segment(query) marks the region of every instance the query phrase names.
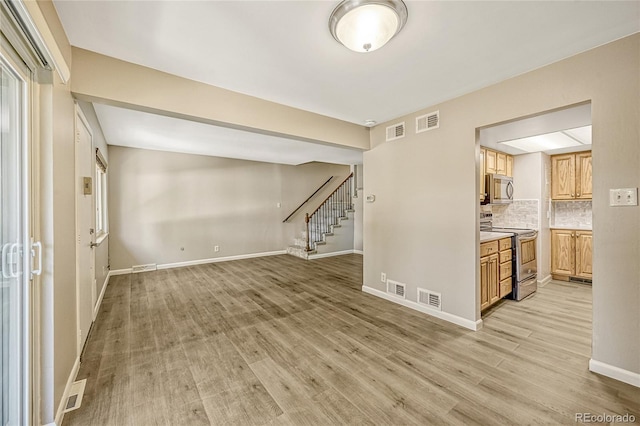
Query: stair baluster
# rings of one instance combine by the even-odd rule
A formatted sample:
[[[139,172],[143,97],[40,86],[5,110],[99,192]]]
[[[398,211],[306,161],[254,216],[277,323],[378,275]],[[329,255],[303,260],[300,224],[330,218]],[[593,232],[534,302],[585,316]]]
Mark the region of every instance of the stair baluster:
[[[306,231],[306,251],[309,252],[312,250],[311,246],[323,240],[323,235],[332,231],[331,227],[337,225],[340,218],[345,216],[347,210],[351,210],[353,207],[351,196],[351,187],[353,179],[353,172],[324,200],[324,201],[313,213],[305,215]]]

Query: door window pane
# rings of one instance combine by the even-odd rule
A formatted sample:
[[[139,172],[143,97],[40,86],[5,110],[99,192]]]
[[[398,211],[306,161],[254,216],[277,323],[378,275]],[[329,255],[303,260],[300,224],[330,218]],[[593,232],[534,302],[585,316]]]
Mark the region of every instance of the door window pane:
[[[21,254],[23,247],[23,229],[21,203],[24,188],[21,187],[21,153],[25,143],[24,126],[24,117],[25,83],[0,54],[0,230],[1,261],[0,266],[0,333],[0,370],[2,382],[0,392],[0,425],[15,424],[24,424],[23,410],[25,382],[25,356],[24,352],[25,336],[25,319],[24,315],[25,285]]]

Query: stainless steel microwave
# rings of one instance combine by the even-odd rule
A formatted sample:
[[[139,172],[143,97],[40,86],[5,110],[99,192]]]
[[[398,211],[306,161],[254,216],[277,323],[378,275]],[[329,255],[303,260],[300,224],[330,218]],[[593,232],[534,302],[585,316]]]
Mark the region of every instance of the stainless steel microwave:
[[[493,174],[486,174],[485,180],[487,195],[485,200],[485,204],[507,204],[513,202],[513,194],[514,190],[513,183],[513,178],[508,176]]]

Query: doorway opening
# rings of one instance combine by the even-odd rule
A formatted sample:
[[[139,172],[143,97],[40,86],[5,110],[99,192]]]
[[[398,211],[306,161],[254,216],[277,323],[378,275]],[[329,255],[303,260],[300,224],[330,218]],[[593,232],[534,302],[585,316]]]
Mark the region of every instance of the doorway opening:
[[[525,303],[528,298],[543,297],[538,291],[551,283],[558,300],[566,296],[569,305],[571,295],[579,290],[581,302],[591,301],[591,287],[583,287],[592,283],[592,210],[593,194],[592,190],[591,103],[584,103],[478,129],[479,159],[479,191],[481,223],[481,243],[483,231],[499,230],[515,232],[512,254],[505,244],[493,264],[487,263],[481,247],[481,289],[480,306],[483,318],[487,318],[505,303]],[[496,175],[508,174],[512,187],[512,197],[502,203],[495,203],[488,196]],[[522,265],[535,257],[535,277],[529,290],[518,295],[518,289],[524,288],[520,275]],[[517,247],[517,230],[531,230],[536,232],[537,240],[527,248]],[[502,290],[511,290],[511,294],[503,295]],[[512,274],[503,269],[511,267]],[[512,283],[509,289],[509,274]]]

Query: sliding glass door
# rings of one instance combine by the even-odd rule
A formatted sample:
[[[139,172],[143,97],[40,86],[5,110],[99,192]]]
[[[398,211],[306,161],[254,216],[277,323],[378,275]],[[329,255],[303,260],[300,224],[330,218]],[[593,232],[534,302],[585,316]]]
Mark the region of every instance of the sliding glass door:
[[[0,343],[1,375],[0,406],[0,426],[29,424],[28,396],[29,352],[29,275],[25,270],[30,260],[30,250],[25,252],[25,248],[31,248],[27,238],[25,214],[27,194],[25,170],[26,166],[25,157],[27,152],[26,115],[28,80],[0,51],[0,188],[0,241],[1,245],[0,328],[1,336]]]

